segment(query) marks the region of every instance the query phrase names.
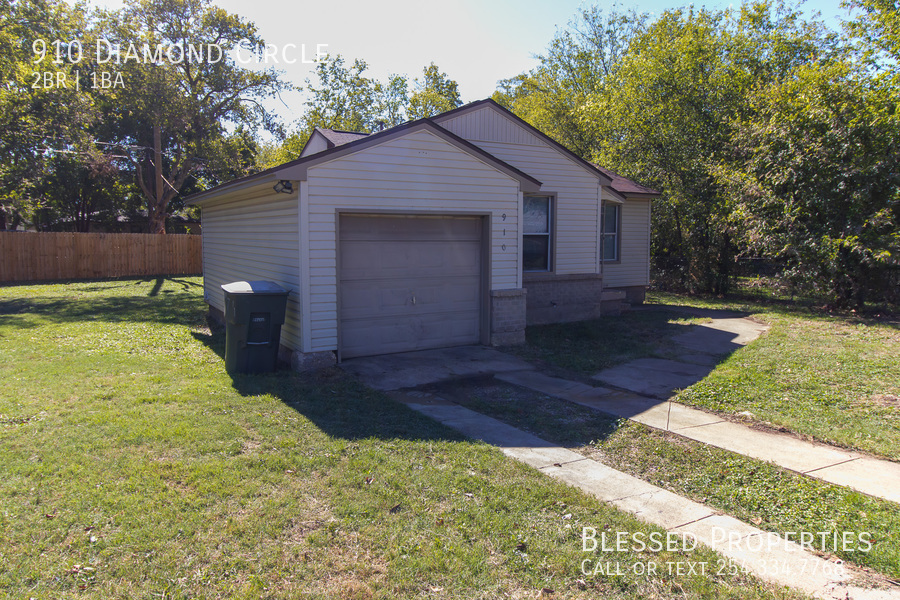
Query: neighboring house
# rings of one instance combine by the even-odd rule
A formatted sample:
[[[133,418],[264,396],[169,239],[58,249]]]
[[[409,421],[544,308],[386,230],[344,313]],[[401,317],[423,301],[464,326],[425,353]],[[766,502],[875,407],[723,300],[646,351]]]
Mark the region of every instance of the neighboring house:
[[[238,280],[271,280],[291,290],[281,344],[293,354],[292,365],[300,369],[344,358],[467,344],[505,345],[524,341],[525,325],[580,320],[619,309],[622,301],[641,302],[649,279],[650,202],[658,193],[583,160],[491,100],[484,100],[432,117],[371,134],[316,129],[299,159],[193,196],[188,202],[202,207],[205,296],[212,313],[220,315],[225,305],[220,285]]]

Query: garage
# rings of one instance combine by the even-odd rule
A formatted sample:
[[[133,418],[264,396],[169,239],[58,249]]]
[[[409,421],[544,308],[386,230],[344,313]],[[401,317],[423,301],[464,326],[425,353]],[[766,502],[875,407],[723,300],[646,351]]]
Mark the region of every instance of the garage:
[[[481,343],[483,315],[483,216],[341,214],[339,220],[339,300],[341,357],[346,358]]]

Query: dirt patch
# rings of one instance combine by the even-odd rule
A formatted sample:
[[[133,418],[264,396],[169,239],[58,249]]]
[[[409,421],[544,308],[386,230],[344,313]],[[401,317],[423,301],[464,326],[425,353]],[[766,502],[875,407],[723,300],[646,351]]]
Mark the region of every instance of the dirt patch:
[[[876,394],[864,401],[863,404],[868,405],[873,405],[888,408],[900,409],[900,396],[889,394]]]

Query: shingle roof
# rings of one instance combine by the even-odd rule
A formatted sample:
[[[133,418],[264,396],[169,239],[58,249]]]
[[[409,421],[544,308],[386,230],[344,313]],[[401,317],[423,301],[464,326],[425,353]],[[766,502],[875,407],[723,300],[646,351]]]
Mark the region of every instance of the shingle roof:
[[[596,164],[592,163],[599,170],[608,176],[612,181],[611,186],[613,190],[623,195],[633,195],[637,194],[646,195],[653,195],[657,196],[661,193],[648,187],[642,185],[619,175],[613,171]]]
[[[393,137],[401,135],[408,131],[424,128],[429,130],[468,152],[481,157],[484,161],[529,187],[524,191],[537,191],[543,184],[535,178],[496,157],[479,147],[451,132],[442,128],[427,118],[415,120],[375,133],[369,134],[354,132],[331,132],[352,136],[353,138],[314,154],[296,159],[280,165],[228,182],[205,191],[196,193],[184,199],[187,204],[192,205],[207,200],[223,190],[241,185],[247,185],[265,178],[284,177],[291,179],[290,170],[295,167],[308,167],[323,161]],[[327,135],[324,129],[316,128],[323,135]]]
[[[339,146],[368,136],[368,133],[345,131],[317,127],[316,130],[331,144],[329,147]]]

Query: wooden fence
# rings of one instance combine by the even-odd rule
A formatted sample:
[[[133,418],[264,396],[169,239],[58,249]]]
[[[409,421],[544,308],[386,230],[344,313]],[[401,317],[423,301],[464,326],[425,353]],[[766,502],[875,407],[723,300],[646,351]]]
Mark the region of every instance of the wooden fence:
[[[140,234],[0,232],[0,282],[66,279],[86,279],[131,276],[168,275],[192,275],[202,273],[201,235],[162,235]]]

